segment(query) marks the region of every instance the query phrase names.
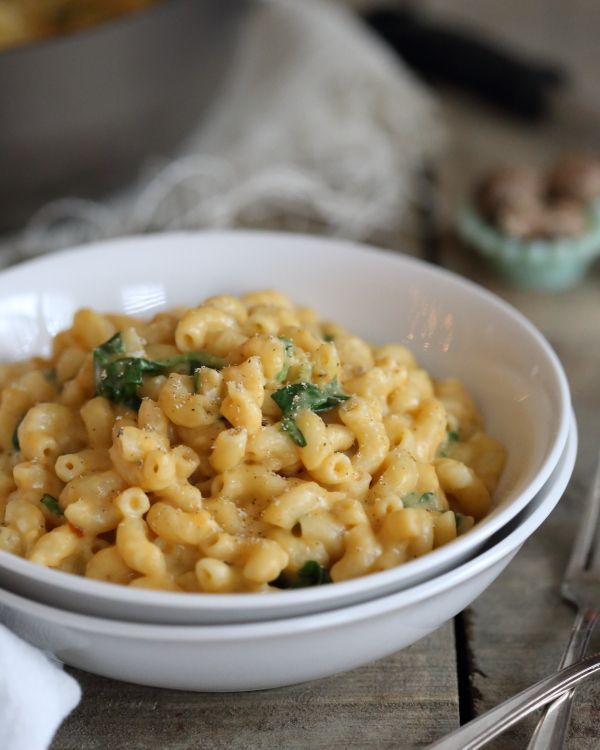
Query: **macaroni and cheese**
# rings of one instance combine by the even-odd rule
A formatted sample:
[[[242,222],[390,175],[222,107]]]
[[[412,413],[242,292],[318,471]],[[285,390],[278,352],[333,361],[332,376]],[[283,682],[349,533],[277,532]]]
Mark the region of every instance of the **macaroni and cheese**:
[[[136,11],[156,3],[159,0],[0,0],[0,50],[17,45],[87,28],[119,16]]]
[[[55,337],[52,357],[0,366],[0,548],[39,564],[96,579],[130,586],[193,592],[255,592],[341,581],[396,566],[453,540],[486,515],[505,460],[504,447],[483,431],[482,419],[469,395],[456,379],[435,382],[403,345],[373,346],[335,323],[321,321],[312,310],[294,305],[277,291],[261,291],[241,296],[215,295],[194,308],[163,311],[148,322],[86,309],[76,312],[72,327]]]

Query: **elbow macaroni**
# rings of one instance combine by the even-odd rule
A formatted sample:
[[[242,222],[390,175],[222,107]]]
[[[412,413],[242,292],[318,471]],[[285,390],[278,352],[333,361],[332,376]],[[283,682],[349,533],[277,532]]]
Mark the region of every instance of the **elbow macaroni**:
[[[505,449],[485,432],[475,404],[458,380],[434,382],[405,347],[393,344],[377,347],[293,304],[279,292],[263,291],[241,296],[215,295],[196,307],[160,313],[148,322],[86,310],[77,312],[72,328],[56,336],[54,357],[0,367],[0,550],[19,555],[39,564],[121,585],[193,592],[257,592],[301,584],[307,562],[335,582],[390,568],[449,542],[487,514],[505,461]],[[132,400],[99,389],[95,348],[116,334],[121,336],[123,362],[175,361],[174,365],[140,375]],[[293,412],[272,395],[301,383],[314,392],[341,391],[341,397],[321,408],[302,401]],[[185,369],[199,352],[217,359]]]

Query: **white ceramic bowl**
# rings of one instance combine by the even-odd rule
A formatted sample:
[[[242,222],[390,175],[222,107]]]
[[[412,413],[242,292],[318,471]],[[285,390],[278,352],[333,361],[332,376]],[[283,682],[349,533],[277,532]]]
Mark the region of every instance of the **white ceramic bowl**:
[[[573,470],[577,446],[577,430],[573,420],[568,442],[561,458],[551,477],[526,509],[497,535],[488,549],[461,566],[421,585],[367,602],[318,614],[266,622],[233,625],[185,626],[152,625],[110,620],[67,612],[0,590],[0,619],[16,633],[36,645],[51,652],[68,664],[102,675],[141,684],[187,690],[230,691],[261,689],[293,684],[343,671],[387,655],[420,639],[467,606],[499,575],[525,541],[547,517],[562,495]]]
[[[495,296],[456,275],[411,258],[342,241],[309,236],[246,232],[161,235],[118,240],[52,255],[0,273],[0,360],[12,360],[49,351],[51,337],[70,324],[73,313],[80,305],[144,316],[174,305],[197,303],[208,295],[224,292],[239,293],[257,288],[278,287],[300,303],[307,304],[359,334],[376,342],[403,342],[412,349],[423,366],[437,377],[458,376],[473,393],[486,419],[486,429],[508,447],[508,460],[491,514],[467,534],[438,550],[393,569],[342,583],[274,594],[196,595],[133,589],[89,580],[37,566],[0,551],[0,583],[34,599],[75,611],[129,620],[183,624],[254,621],[305,614],[378,597],[428,579],[463,562],[476,553],[492,535],[524,509],[548,479],[564,448],[569,426],[570,402],[568,385],[559,361],[543,337],[523,316]]]

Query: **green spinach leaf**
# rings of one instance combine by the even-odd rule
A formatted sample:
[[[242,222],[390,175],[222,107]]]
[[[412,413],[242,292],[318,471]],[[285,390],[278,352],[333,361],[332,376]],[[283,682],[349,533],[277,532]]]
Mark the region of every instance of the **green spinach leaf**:
[[[219,369],[225,366],[225,360],[212,354],[201,352],[190,352],[166,359],[154,361],[139,357],[118,356],[125,352],[121,334],[117,333],[105,343],[94,350],[93,357],[95,394],[117,403],[121,403],[137,411],[140,404],[139,389],[143,383],[144,374],[158,374],[171,371],[180,371],[191,374],[201,367]]]
[[[60,506],[57,499],[53,496],[48,494],[44,494],[41,499],[41,503],[53,514],[59,516],[63,516],[64,512]]]
[[[460,435],[459,431],[455,430],[447,430],[445,438],[440,445],[438,449],[438,455],[445,457],[449,456],[447,452],[449,447],[454,443],[460,440]]]
[[[286,337],[278,337],[283,342],[284,348],[284,362],[281,370],[277,373],[276,378],[279,382],[285,381],[288,373],[294,348],[294,344],[292,340]]]
[[[317,562],[313,560],[309,560],[298,570],[297,577],[297,581],[294,585],[294,588],[299,588],[327,584],[333,582],[327,569],[322,566]]]
[[[281,409],[283,415],[282,422],[282,429],[287,432],[298,445],[305,447],[307,443],[305,438],[295,421],[296,414],[303,410],[311,410],[318,413],[333,409],[350,397],[341,391],[338,381],[335,379],[321,388],[311,383],[304,381],[287,385],[272,394],[273,399]]]
[[[15,451],[20,451],[20,444],[18,435],[18,431],[21,424],[24,418],[24,414],[23,416],[19,418],[15,426],[12,437],[12,445]]]
[[[402,498],[403,506],[406,508],[412,508],[419,507],[428,510],[440,511],[442,509],[437,496],[436,493],[430,491],[424,493],[410,492]]]
[[[271,582],[271,585],[277,588],[284,589],[302,588],[326,584],[332,582],[331,578],[327,569],[322,566],[316,561],[312,560],[308,560],[304,564],[296,573],[291,573],[287,571],[281,573],[277,579]]]

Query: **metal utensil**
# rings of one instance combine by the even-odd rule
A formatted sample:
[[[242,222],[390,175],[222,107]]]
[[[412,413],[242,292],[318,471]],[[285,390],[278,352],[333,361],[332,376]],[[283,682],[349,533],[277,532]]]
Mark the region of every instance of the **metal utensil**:
[[[577,684],[600,671],[600,654],[596,654],[547,677],[496,707],[461,727],[455,731],[429,746],[427,750],[477,750],[533,711],[546,705],[574,689]]]
[[[561,587],[561,595],[577,608],[577,613],[571,634],[560,663],[560,668],[570,665],[582,657],[585,653],[591,635],[600,615],[600,455],[595,474],[589,492],[579,529]],[[571,690],[550,706],[540,720],[528,746],[528,750],[557,750],[563,748],[570,719],[574,691]]]

